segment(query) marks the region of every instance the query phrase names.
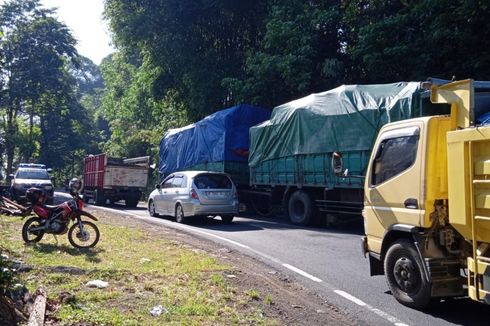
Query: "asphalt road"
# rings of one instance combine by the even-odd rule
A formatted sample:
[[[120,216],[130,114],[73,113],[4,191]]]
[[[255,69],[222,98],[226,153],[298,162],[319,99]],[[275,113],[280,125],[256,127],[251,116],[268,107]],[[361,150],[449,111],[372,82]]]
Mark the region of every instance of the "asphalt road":
[[[360,238],[363,226],[360,218],[351,222],[328,229],[320,228],[297,227],[280,218],[236,217],[233,223],[228,225],[221,223],[220,219],[192,222],[186,225],[177,224],[170,217],[150,218],[145,207],[129,210],[118,204],[106,208],[126,211],[136,217],[178,229],[213,240],[233,249],[255,257],[276,269],[295,278],[309,288],[314,290],[328,301],[336,305],[358,319],[360,324],[373,325],[490,325],[490,306],[474,302],[467,298],[446,300],[435,304],[428,310],[423,312],[408,308],[396,302],[389,291],[383,276],[369,277],[368,260],[361,255]]]

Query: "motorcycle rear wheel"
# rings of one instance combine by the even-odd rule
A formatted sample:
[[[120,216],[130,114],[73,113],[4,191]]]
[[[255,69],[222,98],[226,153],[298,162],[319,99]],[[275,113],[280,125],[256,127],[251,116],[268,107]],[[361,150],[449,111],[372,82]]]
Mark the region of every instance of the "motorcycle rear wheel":
[[[77,248],[87,248],[94,247],[98,243],[100,236],[100,231],[94,223],[87,221],[82,221],[83,227],[83,235],[78,222],[75,222],[70,228],[68,232],[68,238],[71,245]]]
[[[30,217],[24,224],[22,230],[22,236],[23,240],[27,243],[32,243],[39,242],[42,238],[43,237],[45,232],[40,230],[36,231],[30,231],[34,228],[38,228],[42,226],[42,222],[39,218],[35,217]]]

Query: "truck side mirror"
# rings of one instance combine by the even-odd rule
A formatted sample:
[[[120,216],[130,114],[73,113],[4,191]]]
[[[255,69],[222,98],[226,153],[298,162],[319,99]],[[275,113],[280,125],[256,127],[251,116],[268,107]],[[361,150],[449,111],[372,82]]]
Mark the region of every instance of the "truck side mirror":
[[[332,169],[335,175],[339,176],[343,174],[343,167],[342,154],[338,152],[333,152],[332,155],[332,159],[331,166],[332,164]]]

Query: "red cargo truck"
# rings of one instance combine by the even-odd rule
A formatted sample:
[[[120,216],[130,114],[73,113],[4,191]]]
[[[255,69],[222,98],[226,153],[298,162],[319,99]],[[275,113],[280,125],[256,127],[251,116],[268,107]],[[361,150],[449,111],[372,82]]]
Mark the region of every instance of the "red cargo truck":
[[[113,203],[123,199],[128,207],[136,207],[142,195],[142,191],[146,188],[148,179],[149,160],[149,156],[123,159],[124,158],[113,158],[109,157],[105,154],[87,156],[84,160],[83,187],[83,196],[85,203],[92,199],[96,205],[104,205],[108,202]]]

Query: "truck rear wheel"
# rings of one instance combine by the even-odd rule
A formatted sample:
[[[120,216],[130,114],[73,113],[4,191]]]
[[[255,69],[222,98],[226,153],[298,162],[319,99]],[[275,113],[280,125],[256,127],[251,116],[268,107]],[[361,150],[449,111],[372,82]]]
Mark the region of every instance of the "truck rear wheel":
[[[306,192],[301,190],[296,190],[290,197],[288,203],[288,208],[289,218],[292,223],[296,225],[309,225],[311,218],[313,209],[311,200],[309,196]]]
[[[126,206],[132,208],[137,207],[138,201],[139,203],[139,199],[137,198],[132,197],[130,198],[126,198],[125,201]]]
[[[97,188],[94,192],[94,200],[95,204],[99,206],[103,206],[105,204],[105,200],[104,195],[102,190],[98,189]]]
[[[431,285],[426,279],[424,275],[423,264],[418,252],[412,243],[405,239],[401,239],[396,242],[388,249],[384,262],[384,269],[388,285],[395,299],[402,304],[412,308],[421,309],[429,305],[431,298]]]

